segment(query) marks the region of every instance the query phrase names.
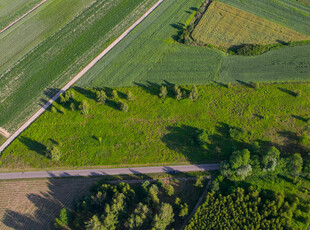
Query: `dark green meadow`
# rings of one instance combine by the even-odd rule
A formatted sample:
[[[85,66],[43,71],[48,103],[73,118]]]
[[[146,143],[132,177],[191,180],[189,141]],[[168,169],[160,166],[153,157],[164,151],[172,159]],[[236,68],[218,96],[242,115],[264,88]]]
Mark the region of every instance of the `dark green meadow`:
[[[120,165],[170,163],[215,162],[226,159],[236,149],[248,148],[253,141],[259,141],[262,148],[266,148],[273,145],[280,149],[282,154],[291,154],[297,152],[305,154],[307,147],[299,143],[300,136],[305,130],[309,116],[310,94],[310,83],[299,83],[252,85],[243,82],[234,85],[214,84],[198,87],[200,97],[195,102],[188,99],[176,100],[173,91],[173,86],[168,85],[168,95],[165,99],[159,98],[159,86],[154,84],[125,88],[117,88],[119,98],[111,99],[111,88],[105,88],[108,98],[104,105],[96,101],[95,90],[74,87],[74,98],[65,103],[56,103],[52,109],[44,114],[15,140],[3,153],[1,157],[1,164],[3,169],[13,169],[59,167],[105,165]],[[197,137],[202,130],[206,130],[210,133],[208,144],[203,148],[198,144]],[[60,161],[54,161],[45,156],[50,145],[56,147],[60,153]],[[230,127],[241,128],[247,133],[233,139],[229,134]],[[82,101],[86,101],[89,105],[88,115],[83,115],[78,108]],[[118,106],[119,101],[125,102],[129,108],[128,112],[121,111]],[[179,87],[188,95],[192,87]],[[129,90],[133,95],[133,100],[126,99]]]

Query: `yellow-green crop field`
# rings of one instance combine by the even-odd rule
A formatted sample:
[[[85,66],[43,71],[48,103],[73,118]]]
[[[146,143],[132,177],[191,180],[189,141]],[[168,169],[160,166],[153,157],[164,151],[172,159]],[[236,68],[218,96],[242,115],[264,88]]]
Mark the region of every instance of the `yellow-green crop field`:
[[[199,42],[206,44],[210,44],[222,47],[229,47],[244,44],[274,44],[280,42],[284,42],[308,40],[310,39],[310,37],[293,30],[241,10],[220,2],[212,2],[208,9],[195,29],[193,33],[193,38]]]

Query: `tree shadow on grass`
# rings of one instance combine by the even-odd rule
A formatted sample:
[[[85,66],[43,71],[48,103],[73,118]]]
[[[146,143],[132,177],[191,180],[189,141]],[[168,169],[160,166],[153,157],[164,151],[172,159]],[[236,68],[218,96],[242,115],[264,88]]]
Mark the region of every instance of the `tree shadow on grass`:
[[[96,102],[96,93],[92,90],[83,88],[76,86],[75,85],[74,90],[88,98],[92,100],[95,100]]]
[[[292,117],[296,119],[304,122],[308,122],[309,118],[302,117],[297,115],[291,115]]]
[[[290,95],[294,97],[297,97],[299,95],[297,93],[290,90],[284,88],[278,87],[279,90]]]
[[[34,151],[41,155],[45,156],[47,147],[41,143],[38,142],[27,137],[21,136],[18,140],[26,146],[30,151]]]

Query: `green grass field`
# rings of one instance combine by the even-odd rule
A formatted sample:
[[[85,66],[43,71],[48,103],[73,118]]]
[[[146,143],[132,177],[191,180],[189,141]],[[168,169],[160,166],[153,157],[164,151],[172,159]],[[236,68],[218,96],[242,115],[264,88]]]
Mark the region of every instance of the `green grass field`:
[[[91,0],[68,0],[64,1],[54,0],[50,0],[33,12],[8,30],[0,34],[0,49],[1,53],[0,60],[0,74],[5,72],[9,68],[13,66],[16,62],[22,58],[31,50],[38,46],[43,41],[63,27],[77,15],[82,10],[92,2]]]
[[[261,1],[253,0],[219,0],[222,2],[230,5],[245,11],[249,12],[258,16],[295,30],[306,35],[310,35],[310,6],[308,0],[295,1],[297,0],[259,0]],[[300,4],[302,3],[308,3],[306,4]]]
[[[62,86],[95,57],[109,44],[154,4],[156,0],[141,0],[137,1],[127,0],[117,0],[112,3],[104,1],[98,1],[85,10],[76,18],[62,29],[44,41],[31,52],[26,55],[24,59],[6,73],[0,79],[0,126],[10,131],[14,130],[32,114],[38,109],[38,106],[44,103],[45,99],[55,94],[55,91]],[[57,7],[45,12],[45,14],[40,16],[43,20],[47,20],[48,23],[55,23],[54,19],[49,14],[54,14]],[[57,6],[64,1],[57,1]],[[7,49],[12,46],[6,45]],[[46,8],[51,5],[44,5]]]
[[[205,14],[203,16],[199,23],[195,28],[192,35],[195,40],[203,44],[211,44],[220,47],[224,47],[228,48],[232,46],[237,46],[243,44],[277,44],[279,41],[284,42],[309,40],[310,37],[302,34],[259,17],[226,4],[219,2],[212,2]]]
[[[89,115],[82,115],[80,110],[71,112],[69,107],[70,103],[63,105],[55,104],[56,109],[63,112],[46,112],[4,151],[1,160],[2,168],[13,169],[101,165],[116,165],[200,162],[211,162],[226,159],[234,148],[243,148],[253,141],[258,139],[264,145],[274,144],[280,148],[283,153],[291,153],[300,149],[293,140],[289,139],[288,134],[298,137],[304,129],[309,113],[310,83],[297,83],[293,84],[278,84],[262,85],[256,90],[250,87],[242,85],[234,85],[228,88],[213,84],[199,87],[200,96],[196,103],[186,99],[179,101],[173,98],[170,86],[169,91],[169,97],[164,100],[158,97],[158,87],[144,87],[118,88],[120,98],[124,98],[129,90],[134,94],[134,101],[127,101],[129,108],[129,112],[123,112],[118,109],[115,100],[109,99],[106,105],[101,105],[95,101],[95,95],[94,91],[76,88],[74,102],[76,109],[81,100],[86,100],[90,106]],[[205,150],[196,144],[197,133],[198,129],[214,130],[211,142]],[[243,128],[251,132],[244,141],[235,140],[227,136],[227,125]],[[62,155],[59,163],[45,157],[46,147],[52,143],[57,144]],[[183,89],[189,90],[190,86]],[[294,94],[299,93],[300,97]]]
[[[0,3],[0,30],[4,28],[27,12],[42,1],[43,0],[2,0]]]
[[[281,48],[283,49],[274,50],[258,56],[249,57],[235,56],[229,56],[224,59],[221,68],[218,80],[222,82],[235,82],[238,80],[248,82],[270,82],[309,81],[310,77],[310,45],[304,45],[304,46]]]

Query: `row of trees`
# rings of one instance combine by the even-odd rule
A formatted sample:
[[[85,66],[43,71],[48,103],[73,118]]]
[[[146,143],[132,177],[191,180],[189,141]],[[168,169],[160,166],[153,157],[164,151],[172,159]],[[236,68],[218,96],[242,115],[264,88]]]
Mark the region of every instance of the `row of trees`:
[[[193,101],[195,101],[198,99],[199,95],[198,88],[195,86],[193,87],[189,93],[187,93],[184,89],[182,92],[182,90],[178,85],[174,85],[173,90],[174,97],[178,100],[179,100],[183,99],[188,98]],[[166,86],[161,86],[160,89],[159,93],[159,97],[164,99],[165,98],[166,98],[168,94],[168,90]]]
[[[167,197],[174,197],[174,187],[158,179],[157,183],[151,183],[147,180],[139,187],[131,188],[129,184],[124,183],[120,183],[116,185],[104,184],[94,187],[92,193],[85,196],[81,199],[77,201],[74,214],[65,209],[61,210],[59,217],[55,221],[55,227],[59,229],[81,229],[94,230],[133,229],[148,229],[161,230],[165,229],[177,219],[183,219],[188,213],[188,205],[180,200],[177,196],[173,204],[161,201]]]

